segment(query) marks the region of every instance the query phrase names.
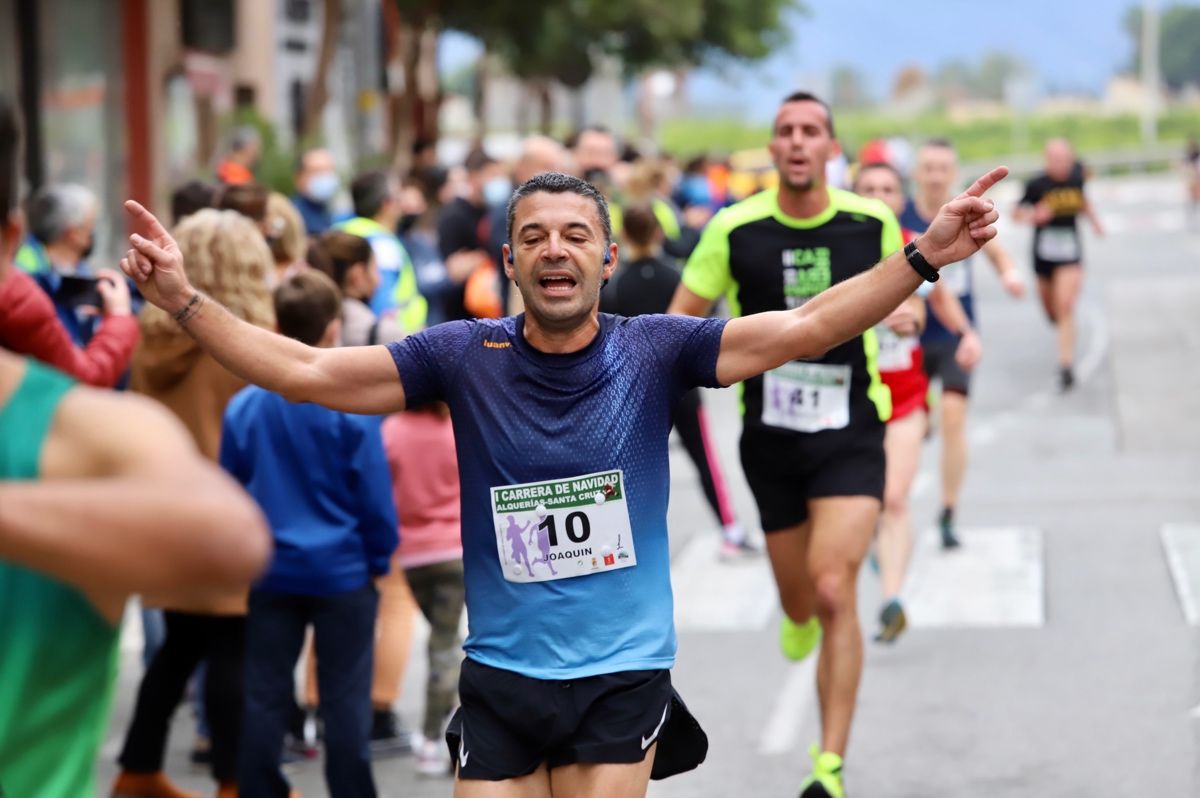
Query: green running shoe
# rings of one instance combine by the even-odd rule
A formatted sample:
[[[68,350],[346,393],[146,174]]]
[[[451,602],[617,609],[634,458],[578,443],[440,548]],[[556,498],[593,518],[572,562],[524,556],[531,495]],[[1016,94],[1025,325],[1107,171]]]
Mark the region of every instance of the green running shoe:
[[[892,599],[882,608],[880,616],[881,629],[875,638],[876,642],[890,643],[895,641],[905,629],[907,625],[906,615],[902,606],[898,599]]]
[[[842,777],[843,758],[831,752],[821,752],[818,745],[814,744],[809,750],[813,761],[813,772],[802,782],[800,798],[844,798],[845,792]]]
[[[797,662],[804,660],[818,647],[822,634],[822,628],[819,621],[815,615],[803,624],[795,624],[785,613],[781,620],[780,633],[780,647],[786,659]]]

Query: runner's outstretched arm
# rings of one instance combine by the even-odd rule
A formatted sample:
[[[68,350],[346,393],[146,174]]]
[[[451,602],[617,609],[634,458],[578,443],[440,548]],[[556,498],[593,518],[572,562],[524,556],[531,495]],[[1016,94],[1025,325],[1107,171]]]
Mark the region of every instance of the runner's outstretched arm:
[[[902,251],[897,251],[870,270],[826,290],[796,310],[761,313],[731,320],[724,329],[716,376],[720,384],[729,385],[781,365],[796,358],[814,358],[880,322],[919,287],[922,279],[907,261]],[[938,269],[968,257],[996,235],[994,224],[998,217],[993,202],[982,195],[1008,173],[1007,168],[998,166],[940,209],[927,231],[917,239],[917,246],[931,266]]]
[[[313,402],[341,411],[372,414],[398,411],[404,408],[404,391],[389,351],[384,346],[332,348],[311,347],[243,321],[211,299],[196,291],[188,282],[179,246],[154,215],[135,201],[125,202],[132,228],[131,249],[121,261],[121,269],[132,278],[148,301],[174,316],[181,326],[225,368],[246,380],[298,402]]]

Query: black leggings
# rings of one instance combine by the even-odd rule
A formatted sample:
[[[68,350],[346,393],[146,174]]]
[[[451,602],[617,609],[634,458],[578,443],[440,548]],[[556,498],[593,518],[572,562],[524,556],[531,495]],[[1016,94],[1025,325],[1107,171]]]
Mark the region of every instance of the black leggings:
[[[243,704],[243,666],[245,643],[245,616],[218,616],[166,611],[164,615],[166,632],[164,642],[153,658],[141,682],[134,713],[119,761],[124,770],[140,773],[158,772],[162,769],[170,721],[183,696],[188,681],[200,662],[207,660],[204,701],[211,738],[212,773],[218,783],[236,782],[238,745]]]
[[[735,519],[730,502],[726,485],[707,425],[699,389],[692,389],[683,395],[675,409],[673,419],[674,426],[687,453],[697,468],[705,496],[714,514],[723,526],[734,523]]]

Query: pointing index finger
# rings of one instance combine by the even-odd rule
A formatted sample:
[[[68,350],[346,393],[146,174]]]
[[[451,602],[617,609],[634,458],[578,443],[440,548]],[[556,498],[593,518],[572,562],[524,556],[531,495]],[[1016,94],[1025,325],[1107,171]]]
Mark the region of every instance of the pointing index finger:
[[[168,235],[166,230],[152,213],[135,200],[127,200],[124,205],[136,227],[140,226],[145,233],[145,237],[154,240],[158,240]]]
[[[964,193],[965,196],[980,197],[993,186],[1008,175],[1010,170],[1005,166],[998,166],[976,180]]]

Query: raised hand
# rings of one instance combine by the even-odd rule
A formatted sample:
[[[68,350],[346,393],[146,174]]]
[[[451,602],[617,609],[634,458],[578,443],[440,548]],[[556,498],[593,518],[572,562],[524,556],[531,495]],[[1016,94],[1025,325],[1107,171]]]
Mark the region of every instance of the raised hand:
[[[936,268],[960,261],[973,254],[997,234],[994,224],[999,216],[992,200],[983,197],[984,193],[1009,174],[1007,167],[1000,166],[995,168],[975,181],[967,190],[941,207],[927,230],[917,241],[918,248],[927,261]]]
[[[120,262],[121,270],[133,280],[148,301],[173,315],[187,304],[194,293],[185,273],[182,254],[177,243],[154,215],[136,201],[128,200],[125,204],[132,232],[129,237],[132,247]]]

